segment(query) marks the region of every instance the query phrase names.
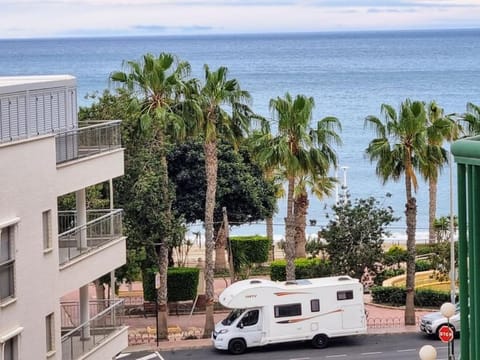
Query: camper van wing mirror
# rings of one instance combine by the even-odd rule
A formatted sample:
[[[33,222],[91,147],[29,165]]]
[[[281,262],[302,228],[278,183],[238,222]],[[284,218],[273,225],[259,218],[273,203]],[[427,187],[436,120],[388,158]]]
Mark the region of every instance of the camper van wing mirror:
[[[238,327],[241,329],[243,329],[244,326],[243,321],[244,320],[240,321],[238,324]]]

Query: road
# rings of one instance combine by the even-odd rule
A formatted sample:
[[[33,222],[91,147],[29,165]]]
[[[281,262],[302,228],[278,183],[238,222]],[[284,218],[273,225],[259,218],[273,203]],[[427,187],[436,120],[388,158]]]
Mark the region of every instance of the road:
[[[332,339],[328,348],[322,349],[314,349],[307,343],[295,343],[275,345],[252,349],[241,355],[235,357],[235,359],[250,360],[261,358],[267,358],[271,360],[330,360],[334,359],[355,360],[382,360],[386,359],[393,360],[419,359],[418,352],[423,345],[429,344],[434,346],[437,350],[437,360],[447,360],[447,345],[437,340],[429,338],[417,333],[368,335],[336,339]],[[122,360],[184,360],[199,359],[222,360],[233,360],[232,355],[210,348],[193,350],[182,350],[156,353],[148,352],[141,352],[120,355],[117,359]],[[459,346],[458,339],[454,345]]]

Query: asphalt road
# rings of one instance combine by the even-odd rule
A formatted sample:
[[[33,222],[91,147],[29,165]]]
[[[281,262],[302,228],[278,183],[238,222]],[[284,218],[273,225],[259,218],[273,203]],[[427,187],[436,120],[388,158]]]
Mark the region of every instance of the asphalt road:
[[[332,339],[329,347],[322,349],[314,349],[307,343],[294,343],[275,345],[251,349],[241,355],[233,356],[228,353],[210,348],[191,350],[184,350],[154,353],[150,352],[141,352],[120,355],[117,359],[124,360],[187,360],[198,359],[221,360],[232,359],[252,360],[262,358],[272,360],[329,360],[334,359],[357,360],[394,360],[419,359],[419,351],[422,346],[428,344],[433,345],[437,350],[437,360],[447,360],[447,345],[437,340],[415,333],[400,334],[369,335]],[[457,339],[455,345],[459,346]]]

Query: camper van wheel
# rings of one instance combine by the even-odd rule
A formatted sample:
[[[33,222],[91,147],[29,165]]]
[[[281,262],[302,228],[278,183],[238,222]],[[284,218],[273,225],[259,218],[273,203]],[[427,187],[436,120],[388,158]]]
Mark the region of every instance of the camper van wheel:
[[[328,345],[328,336],[324,334],[317,334],[312,340],[312,344],[314,347],[319,349],[324,348]]]
[[[240,338],[236,338],[238,339],[233,339],[229,342],[229,346],[228,349],[231,354],[235,354],[236,355],[241,354],[245,351],[246,347],[246,344],[244,340]]]

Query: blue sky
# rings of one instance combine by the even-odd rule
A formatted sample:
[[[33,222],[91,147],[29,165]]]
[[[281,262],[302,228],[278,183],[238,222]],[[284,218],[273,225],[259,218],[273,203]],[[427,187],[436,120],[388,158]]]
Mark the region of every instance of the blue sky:
[[[480,28],[480,0],[276,0],[81,0],[0,0],[1,9],[0,18],[0,38],[60,37],[71,36],[140,35],[254,33],[269,32],[302,32],[368,30],[427,29],[452,28]]]

